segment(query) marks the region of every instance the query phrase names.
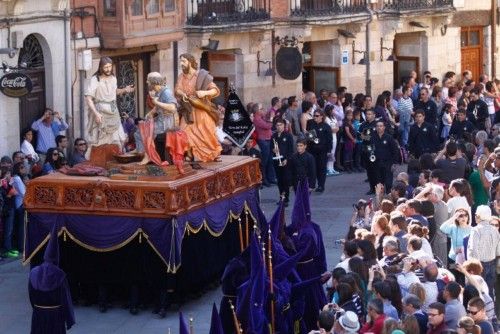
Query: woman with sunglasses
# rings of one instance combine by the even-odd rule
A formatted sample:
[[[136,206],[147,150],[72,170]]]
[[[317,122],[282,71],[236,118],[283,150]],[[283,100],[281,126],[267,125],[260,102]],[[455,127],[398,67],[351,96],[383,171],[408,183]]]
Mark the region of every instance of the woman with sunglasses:
[[[454,263],[463,263],[465,259],[464,256],[464,246],[463,239],[469,235],[471,231],[469,211],[464,208],[459,208],[451,218],[447,220],[441,225],[440,229],[447,237],[451,239],[451,245],[450,250],[448,256],[450,260]]]
[[[45,175],[53,173],[57,171],[61,166],[61,160],[59,152],[57,148],[49,148],[47,152],[46,158],[43,167],[42,171],[42,175]]]
[[[310,142],[307,148],[310,153],[314,156],[316,164],[316,174],[318,185],[315,191],[321,193],[323,192],[326,179],[327,161],[328,152],[332,150],[333,143],[331,131],[331,127],[324,122],[325,115],[322,110],[316,109],[313,114],[313,120],[307,121],[307,131],[315,131],[317,138],[317,140]]]

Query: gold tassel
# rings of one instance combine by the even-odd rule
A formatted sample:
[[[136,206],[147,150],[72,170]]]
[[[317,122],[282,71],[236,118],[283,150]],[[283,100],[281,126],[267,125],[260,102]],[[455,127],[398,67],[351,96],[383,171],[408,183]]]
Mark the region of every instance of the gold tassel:
[[[63,239],[65,243],[66,241],[66,232],[67,231],[63,230]]]
[[[142,243],[142,232],[139,232],[139,243]]]
[[[297,319],[294,323],[294,334],[300,334],[300,321],[298,320]]]

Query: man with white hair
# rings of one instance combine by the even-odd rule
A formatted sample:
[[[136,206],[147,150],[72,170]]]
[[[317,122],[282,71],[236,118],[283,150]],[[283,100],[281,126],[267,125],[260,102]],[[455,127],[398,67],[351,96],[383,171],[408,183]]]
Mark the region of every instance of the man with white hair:
[[[397,237],[385,237],[383,243],[383,253],[384,257],[378,261],[381,267],[385,267],[393,265],[399,263],[401,259],[399,246]]]
[[[494,300],[495,298],[496,263],[496,259],[500,256],[500,234],[497,228],[491,225],[490,221],[492,217],[491,210],[487,205],[480,205],[476,210],[476,219],[477,225],[472,229],[467,247],[467,251],[468,257],[476,259],[480,261],[483,267],[482,276],[488,285],[490,297]]]
[[[434,205],[434,219],[436,227],[436,231],[434,237],[430,242],[434,253],[441,261],[444,267],[447,267],[448,252],[447,249],[447,236],[440,230],[440,226],[448,219],[449,215],[446,203],[442,200],[444,195],[444,188],[441,186],[436,184],[428,183],[425,188],[414,198],[420,200],[428,200]]]

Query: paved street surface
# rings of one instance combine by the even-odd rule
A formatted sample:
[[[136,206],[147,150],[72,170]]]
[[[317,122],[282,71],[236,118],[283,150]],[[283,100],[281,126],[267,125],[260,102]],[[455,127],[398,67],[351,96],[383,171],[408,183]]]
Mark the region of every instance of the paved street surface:
[[[367,183],[363,182],[365,175],[361,174],[346,174],[327,178],[325,194],[320,195],[313,193],[311,198],[312,216],[313,220],[321,226],[323,233],[328,265],[330,269],[337,263],[341,253],[339,246],[334,246],[334,240],[345,237],[348,221],[352,214],[352,206],[368,189]],[[141,311],[137,316],[130,315],[128,311],[115,304],[106,314],[100,314],[96,306],[90,307],[79,306],[75,308],[76,323],[69,333],[76,334],[83,333],[88,334],[99,333],[136,333],[161,334],[178,333],[178,312],[170,311],[165,319],[157,319],[150,309]],[[28,297],[27,286],[28,267],[23,267],[19,261],[4,261],[0,265],[0,333],[18,334],[29,333],[31,317],[31,308]],[[197,299],[182,305],[181,309],[186,317],[193,317],[195,333],[208,333],[210,322],[212,303],[219,304],[221,296],[220,287]],[[277,186],[261,190],[261,205],[266,215],[269,219],[276,208]],[[287,210],[288,224],[292,205]]]

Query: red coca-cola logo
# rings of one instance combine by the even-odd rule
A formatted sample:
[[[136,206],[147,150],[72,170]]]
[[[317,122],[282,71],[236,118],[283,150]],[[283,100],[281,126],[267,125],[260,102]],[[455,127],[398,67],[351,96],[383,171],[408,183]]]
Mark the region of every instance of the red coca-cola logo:
[[[31,79],[26,75],[22,73],[6,73],[0,80],[0,91],[6,95],[10,97],[21,97],[30,93],[33,87]]]

